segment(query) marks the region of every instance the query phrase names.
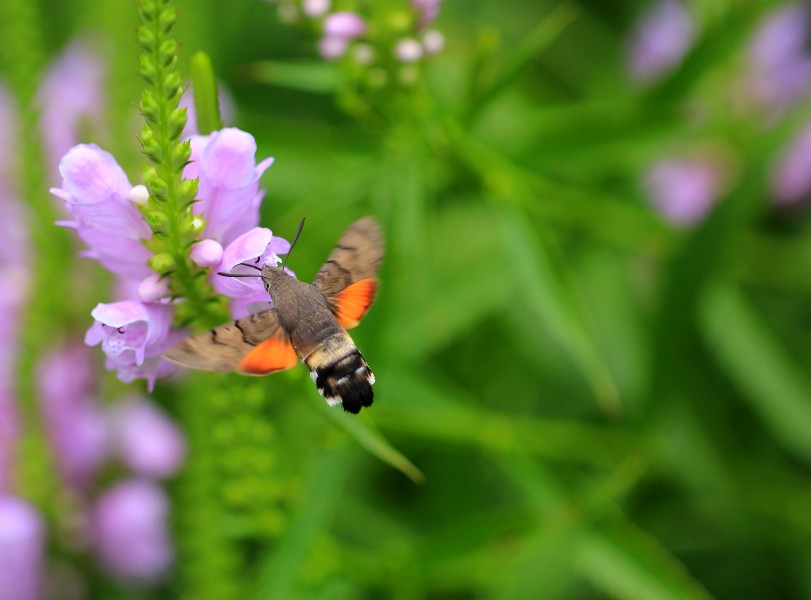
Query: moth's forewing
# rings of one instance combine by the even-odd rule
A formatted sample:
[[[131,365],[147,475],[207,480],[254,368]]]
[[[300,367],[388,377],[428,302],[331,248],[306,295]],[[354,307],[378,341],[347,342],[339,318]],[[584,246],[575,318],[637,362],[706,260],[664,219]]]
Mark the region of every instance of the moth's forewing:
[[[298,357],[287,334],[281,325],[275,309],[270,309],[190,337],[165,353],[164,358],[179,365],[196,370],[227,372],[235,371],[247,374],[261,375],[289,368],[295,365]]]
[[[377,293],[377,281],[376,276],[382,261],[384,251],[382,234],[378,224],[373,218],[367,217],[352,224],[341,237],[322,268],[313,280],[313,284],[325,295],[333,312],[344,327],[349,328],[356,326],[374,301]]]

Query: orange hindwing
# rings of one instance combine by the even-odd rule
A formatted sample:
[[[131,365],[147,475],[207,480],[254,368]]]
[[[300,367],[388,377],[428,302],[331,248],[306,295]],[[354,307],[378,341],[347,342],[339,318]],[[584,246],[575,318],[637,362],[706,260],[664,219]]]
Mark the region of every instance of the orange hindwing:
[[[244,357],[239,365],[243,373],[255,375],[263,375],[291,368],[298,361],[298,355],[288,338],[284,340],[272,337],[259,344]]]
[[[374,301],[377,289],[377,280],[373,278],[367,278],[356,282],[342,290],[337,296],[334,309],[335,315],[342,326],[348,329],[357,326],[371,305]]]

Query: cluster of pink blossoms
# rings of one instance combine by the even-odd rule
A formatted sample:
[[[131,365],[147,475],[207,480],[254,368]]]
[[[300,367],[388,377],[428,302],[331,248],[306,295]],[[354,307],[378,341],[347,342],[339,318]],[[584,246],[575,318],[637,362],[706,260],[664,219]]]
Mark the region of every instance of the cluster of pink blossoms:
[[[124,383],[143,377],[152,390],[155,379],[170,374],[175,368],[160,356],[184,336],[184,331],[172,327],[175,302],[169,296],[169,285],[148,267],[151,251],[143,244],[153,235],[138,206],[147,200],[147,191],[142,185],[133,186],[112,155],[93,144],[80,144],[70,149],[60,162],[61,187],[51,189],[52,193],[63,201],[74,220],[59,222],[64,226],[74,229],[87,247],[82,256],[96,260],[118,277],[120,301],[98,304],[92,312],[94,322],[86,334],[85,342],[90,345],[100,344],[106,356],[107,368],[116,371]],[[231,279],[216,276],[216,272],[240,270],[240,263],[248,261],[258,266],[281,263],[279,255],[289,251],[289,243],[259,225],[259,208],[265,192],[259,191],[259,178],[272,162],[271,158],[256,164],[256,144],[252,135],[235,128],[226,128],[206,136],[191,136],[192,161],[184,170],[184,179],[199,178],[198,202],[193,206],[202,228],[201,238],[190,250],[190,259],[199,266],[211,268],[210,283],[217,292],[230,298],[232,314],[236,319],[266,305],[269,299],[260,281],[253,279]]]
[[[440,52],[444,46],[444,38],[439,31],[430,27],[440,11],[441,0],[416,0],[382,3],[373,7],[373,12],[359,3],[353,9],[353,3],[344,3],[339,11],[334,9],[332,0],[268,0],[279,4],[279,14],[282,20],[289,22],[301,20],[315,23],[321,34],[318,46],[319,53],[327,60],[336,60],[346,56],[362,66],[371,66],[377,63],[385,64],[389,54],[400,63],[409,64],[416,63],[425,57]]]

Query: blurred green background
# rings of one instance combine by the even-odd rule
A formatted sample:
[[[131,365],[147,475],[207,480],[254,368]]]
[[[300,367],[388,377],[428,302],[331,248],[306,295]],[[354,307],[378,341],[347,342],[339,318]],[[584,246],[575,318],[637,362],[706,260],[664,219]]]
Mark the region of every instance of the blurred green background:
[[[325,408],[302,367],[263,380],[195,373],[157,386],[159,402],[178,419],[191,445],[186,469],[170,485],[178,558],[172,577],[151,590],[94,581],[91,598],[510,599],[811,598],[811,337],[811,234],[807,204],[779,205],[773,201],[772,178],[781,154],[811,115],[811,102],[800,100],[775,115],[746,106],[747,45],[764,16],[781,3],[727,0],[688,3],[698,31],[683,60],[655,81],[640,85],[628,74],[628,48],[635,24],[651,4],[640,2],[513,0],[482,2],[445,0],[435,26],[446,38],[445,50],[429,60],[415,85],[367,92],[353,88],[346,71],[318,59],[312,34],[279,21],[275,6],[258,0],[177,0],[182,73],[196,50],[206,51],[235,108],[227,122],[256,136],[259,158],[277,157],[264,179],[263,225],[289,239],[303,215],[308,221],[290,265],[304,281],[313,277],[345,226],[365,214],[376,215],[386,232],[387,252],[378,301],[353,336],[376,373],[375,405],[356,418]],[[31,14],[17,17],[37,25],[35,71],[77,36],[90,36],[109,62],[107,128],[90,138],[115,154],[134,181],[142,162],[138,147],[136,11],[133,2],[31,2]],[[651,165],[672,154],[720,156],[725,181],[709,214],[690,226],[672,225],[655,210],[642,182]],[[52,261],[69,236],[40,222],[38,261]],[[108,296],[73,298],[76,316],[64,326],[81,331],[90,323],[87,311]],[[418,484],[379,458],[390,459],[418,478],[393,447],[425,475]],[[107,380],[112,395],[123,386]]]

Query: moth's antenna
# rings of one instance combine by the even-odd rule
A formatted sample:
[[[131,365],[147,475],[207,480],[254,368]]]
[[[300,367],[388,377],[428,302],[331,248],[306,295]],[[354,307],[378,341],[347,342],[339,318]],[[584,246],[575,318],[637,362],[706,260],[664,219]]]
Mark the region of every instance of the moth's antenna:
[[[261,277],[261,274],[244,274],[236,273],[218,272],[217,274],[221,276],[231,277],[238,278],[252,278]]]
[[[300,235],[303,228],[305,222],[305,218],[302,218],[296,233],[286,256],[282,264],[281,269],[284,270],[288,259],[292,250],[296,243]]]

